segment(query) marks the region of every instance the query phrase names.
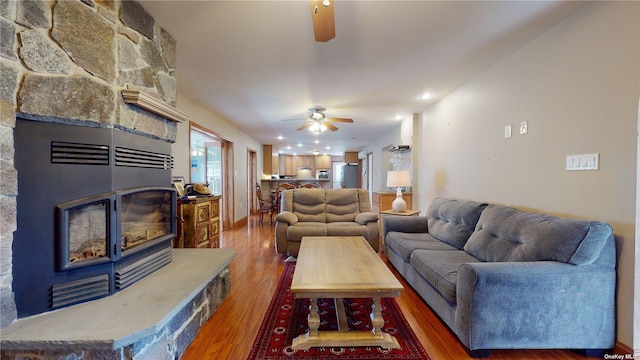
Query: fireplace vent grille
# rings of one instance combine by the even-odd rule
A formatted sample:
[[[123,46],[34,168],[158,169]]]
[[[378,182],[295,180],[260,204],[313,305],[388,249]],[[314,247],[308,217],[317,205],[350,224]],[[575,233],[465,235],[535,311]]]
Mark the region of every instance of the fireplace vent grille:
[[[69,305],[90,300],[101,297],[106,296],[110,294],[109,287],[109,274],[104,274],[59,284],[54,284],[51,289],[52,291],[52,307],[55,308]]]
[[[109,146],[105,145],[90,144],[72,143],[68,142],[52,141],[51,144],[51,163],[66,164],[91,165],[109,165]]]
[[[122,290],[171,262],[172,260],[171,248],[167,248],[155,253],[154,254],[115,271],[115,283],[116,291]]]
[[[115,147],[115,160],[116,166],[136,167],[143,168],[169,169],[173,169],[173,156],[171,155],[129,148],[118,146]]]

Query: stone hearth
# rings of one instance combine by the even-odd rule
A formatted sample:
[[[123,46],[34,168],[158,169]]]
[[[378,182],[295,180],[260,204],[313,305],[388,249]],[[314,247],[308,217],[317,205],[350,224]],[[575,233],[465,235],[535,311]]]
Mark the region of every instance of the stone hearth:
[[[215,311],[230,291],[231,281],[228,266],[236,254],[232,249],[174,249],[174,261],[138,283],[115,295],[43,314],[21,319],[1,331],[2,359],[59,359],[143,359],[166,360],[178,359],[197,334],[198,330]]]

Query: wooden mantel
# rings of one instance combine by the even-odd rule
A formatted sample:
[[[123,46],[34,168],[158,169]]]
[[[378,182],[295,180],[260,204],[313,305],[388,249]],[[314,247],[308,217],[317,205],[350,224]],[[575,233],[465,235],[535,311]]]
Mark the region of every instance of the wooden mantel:
[[[183,122],[189,119],[188,115],[174,107],[167,104],[162,101],[151,96],[143,92],[136,90],[123,89],[121,92],[125,102],[131,104],[135,105],[149,111],[173,121],[178,122]]]

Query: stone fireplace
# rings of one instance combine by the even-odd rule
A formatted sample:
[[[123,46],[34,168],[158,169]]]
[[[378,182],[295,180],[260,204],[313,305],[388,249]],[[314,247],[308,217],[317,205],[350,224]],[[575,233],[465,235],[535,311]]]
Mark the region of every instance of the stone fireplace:
[[[236,253],[227,249],[208,249],[216,253],[171,250],[166,244],[175,230],[170,223],[167,228],[138,230],[140,220],[124,220],[125,226],[112,225],[111,216],[122,220],[122,206],[131,194],[140,194],[138,209],[159,198],[161,208],[173,194],[169,188],[171,167],[164,164],[161,177],[154,170],[124,167],[106,175],[96,165],[79,171],[85,177],[78,179],[60,167],[45,175],[34,176],[21,168],[24,159],[34,155],[24,151],[23,142],[31,133],[20,134],[22,126],[43,125],[46,129],[39,135],[49,149],[95,143],[86,139],[85,133],[107,133],[109,149],[130,148],[171,156],[171,145],[176,139],[177,123],[188,118],[176,108],[176,42],[136,1],[110,0],[37,0],[27,1],[1,0],[0,5],[0,267],[0,323],[3,359],[45,356],[127,359],[149,356],[159,359],[178,358],[203,324],[229,292],[229,263]],[[73,286],[78,279],[72,277],[87,264],[96,265],[88,274],[107,273],[115,279],[118,268],[125,268],[149,256],[136,257],[127,254],[142,253],[159,246],[159,254],[174,253],[153,273],[117,295],[70,306],[74,301],[51,307],[50,299],[24,307],[21,299],[31,296],[19,282],[31,279],[23,273],[46,267],[56,283],[65,283],[56,277],[68,277]],[[44,227],[52,240],[44,246],[55,257],[38,266],[24,257],[27,251],[39,253],[41,249],[24,244],[32,227]],[[39,221],[18,215],[23,204],[34,207],[39,198],[46,200],[46,218]],[[77,227],[100,223],[96,228],[82,230],[87,237],[96,237],[97,244],[74,239],[73,230],[64,230],[61,224]],[[91,321],[77,322],[74,318],[79,312],[88,311],[96,321],[110,324],[110,334],[94,328]],[[174,214],[171,207],[142,217],[155,220]],[[139,299],[165,298],[163,303],[151,307],[138,304]],[[118,300],[136,304],[119,314],[110,310],[120,306]],[[68,185],[47,189],[53,178],[65,180]],[[78,205],[88,205],[85,215],[77,215]],[[43,306],[60,310],[29,316],[42,311]],[[149,312],[143,321],[134,317],[141,311]],[[72,186],[78,193],[58,196]],[[162,150],[149,150],[145,144],[158,145]],[[33,292],[50,296],[44,287]],[[106,184],[97,185],[96,178],[108,179]],[[96,220],[99,213],[107,214],[107,220]],[[112,324],[132,322],[122,329]],[[103,272],[102,267],[113,267],[115,271]],[[140,243],[146,237],[160,240]],[[113,292],[116,280],[106,286]],[[122,145],[121,140],[137,146]],[[101,232],[106,240],[97,240]],[[167,292],[166,285],[175,286]],[[30,191],[40,192],[30,197]]]
[[[171,35],[161,28],[139,3],[133,1],[83,0],[55,1],[38,0],[34,1],[2,1],[0,7],[0,20],[2,41],[0,69],[2,84],[1,94],[2,124],[0,131],[2,142],[2,173],[1,204],[3,225],[2,234],[2,278],[0,282],[3,327],[16,318],[16,308],[12,288],[13,279],[21,275],[11,273],[13,232],[20,226],[16,218],[17,202],[29,194],[18,194],[18,183],[35,181],[30,174],[19,174],[15,168],[15,160],[25,154],[17,154],[14,144],[17,118],[52,124],[49,128],[68,127],[58,132],[70,134],[68,142],[82,143],[86,132],[104,132],[108,138],[113,133],[135,136],[146,142],[164,143],[165,152],[175,140],[177,127],[175,120],[126,102],[121,92],[131,90],[146,94],[161,103],[173,107],[176,102],[175,53],[176,44]],[[86,188],[84,196],[115,190],[112,186],[102,186],[93,181],[79,179],[71,188]],[[162,177],[163,186],[170,186],[170,173]],[[158,185],[148,184],[123,185],[119,187]],[[118,179],[102,171],[102,177]],[[51,179],[41,179],[44,188]],[[93,168],[87,175],[97,173]],[[45,143],[57,139],[44,139]],[[75,199],[71,197],[59,202]]]

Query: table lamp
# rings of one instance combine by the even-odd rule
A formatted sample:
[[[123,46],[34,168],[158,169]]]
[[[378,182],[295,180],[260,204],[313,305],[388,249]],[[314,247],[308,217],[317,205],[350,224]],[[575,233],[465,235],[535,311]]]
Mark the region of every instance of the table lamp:
[[[392,206],[393,211],[397,212],[401,212],[406,210],[407,206],[406,202],[402,197],[401,187],[410,186],[411,184],[410,174],[409,171],[404,170],[402,171],[388,171],[387,176],[387,187],[396,187],[396,199],[393,201]]]

